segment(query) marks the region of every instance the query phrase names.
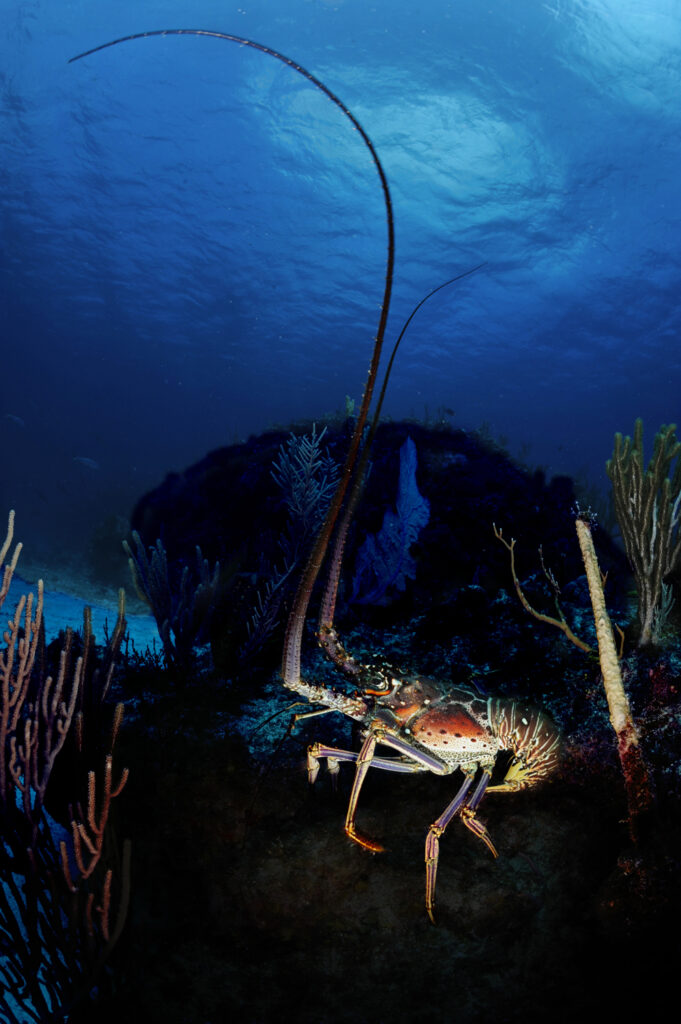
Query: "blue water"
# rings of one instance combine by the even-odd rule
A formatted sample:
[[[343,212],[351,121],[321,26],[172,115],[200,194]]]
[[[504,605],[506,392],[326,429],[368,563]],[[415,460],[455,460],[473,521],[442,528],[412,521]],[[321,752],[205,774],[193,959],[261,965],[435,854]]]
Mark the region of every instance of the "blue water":
[[[127,516],[140,493],[220,445],[299,417],[318,418],[360,398],[379,311],[386,256],[385,212],[377,174],[358,134],[325,96],[274,59],[220,40],[176,36],[130,42],[69,65],[68,57],[120,35],[154,28],[201,27],[245,35],[287,54],[323,80],[358,117],[380,153],[393,194],[397,233],[396,277],[388,334],[392,339],[415,303],[440,281],[486,260],[482,271],[436,296],[417,316],[402,346],[385,408],[393,416],[439,417],[444,407],[455,426],[487,426],[530,462],[557,472],[584,473],[602,488],[614,430],[631,431],[635,416],[643,415],[649,439],[661,423],[681,418],[679,328],[681,6],[673,0],[426,0],[241,0],[69,2],[3,0],[0,68],[2,285],[1,507],[16,506],[18,534],[35,554],[62,544],[77,550],[106,515]]]
[[[44,592],[44,620],[48,642],[58,636],[60,632],[68,628],[83,631],[83,616],[86,602],[91,611],[91,625],[96,644],[105,645],[112,634],[116,623],[116,612],[110,607],[104,607],[59,591],[48,590]],[[158,630],[153,616],[133,613],[126,611],[126,629],[130,643],[142,654],[148,649],[156,650],[160,649]],[[7,617],[13,613],[21,596],[31,591],[35,594],[35,588],[17,574],[14,578],[6,598],[4,607]]]

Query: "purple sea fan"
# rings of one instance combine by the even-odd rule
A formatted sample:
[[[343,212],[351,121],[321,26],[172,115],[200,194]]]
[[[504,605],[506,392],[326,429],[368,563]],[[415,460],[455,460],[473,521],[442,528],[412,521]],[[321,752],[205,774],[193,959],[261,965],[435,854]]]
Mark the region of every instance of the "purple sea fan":
[[[407,437],[400,450],[400,467],[397,499],[395,508],[386,510],[381,531],[367,537],[357,555],[351,600],[363,604],[388,604],[395,591],[402,592],[405,588],[407,579],[415,578],[416,564],[409,550],[430,518],[430,504],[419,492],[416,480],[417,450],[411,438]]]

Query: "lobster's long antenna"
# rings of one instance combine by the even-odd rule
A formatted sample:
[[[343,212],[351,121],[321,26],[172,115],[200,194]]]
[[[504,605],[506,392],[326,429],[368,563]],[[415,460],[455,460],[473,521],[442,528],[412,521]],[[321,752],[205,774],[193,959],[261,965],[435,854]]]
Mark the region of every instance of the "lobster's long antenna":
[[[303,572],[290,613],[285,635],[282,664],[282,678],[285,685],[294,690],[300,685],[300,652],[305,619],[312,591],[328,547],[329,541],[351,478],[374,390],[389,310],[394,270],[395,238],[391,195],[384,170],[371,140],[358,120],[333,92],[321,80],[288,57],[260,43],[233,34],[201,29],[166,29],[131,34],[94,47],[71,58],[70,63],[124,42],[157,36],[186,35],[204,36],[222,39],[251,48],[280,61],[300,74],[327,96],[344,114],[359,133],[371,156],[380,180],[386,212],[387,226],[387,260],[382,305],[365,388],[357,419],[338,486]]]

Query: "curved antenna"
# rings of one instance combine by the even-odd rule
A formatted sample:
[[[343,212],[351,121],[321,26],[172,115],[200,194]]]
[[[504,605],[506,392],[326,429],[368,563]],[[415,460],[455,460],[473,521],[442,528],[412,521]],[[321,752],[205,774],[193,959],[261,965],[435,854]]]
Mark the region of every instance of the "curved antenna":
[[[391,353],[385,372],[381,389],[372,420],[371,431],[367,446],[368,448],[377,428],[380,417],[380,413],[386,392],[388,383],[399,346],[412,320],[421,307],[435,294],[446,287],[475,273],[488,264],[486,260],[474,267],[458,274],[437,286],[421,299],[413,309],[403,325]]]
[[[320,643],[332,660],[348,674],[357,674],[359,667],[355,660],[343,648],[334,631],[333,623],[342,562],[347,534],[362,490],[366,468],[373,440],[378,427],[381,410],[393,364],[400,344],[412,320],[421,307],[435,294],[450,285],[475,273],[486,265],[486,261],[451,278],[434,288],[417,303],[404,323],[391,352],[367,438],[359,460],[348,499],[333,544],[329,572],[320,607],[318,634]]]
[[[288,57],[264,45],[237,35],[201,29],[165,29],[127,35],[89,49],[71,58],[70,63],[124,42],[157,36],[186,35],[205,36],[222,39],[248,47],[275,58],[300,74],[327,96],[344,114],[359,133],[371,156],[380,180],[386,212],[387,226],[387,259],[383,297],[377,330],[364,392],[357,419],[338,486],[303,572],[293,603],[286,628],[282,662],[282,680],[289,688],[296,689],[300,683],[300,652],[305,619],[313,587],[317,578],[351,478],[373,394],[387,321],[393,282],[395,238],[391,195],[384,170],[371,140],[358,120],[332,91],[318,78]]]

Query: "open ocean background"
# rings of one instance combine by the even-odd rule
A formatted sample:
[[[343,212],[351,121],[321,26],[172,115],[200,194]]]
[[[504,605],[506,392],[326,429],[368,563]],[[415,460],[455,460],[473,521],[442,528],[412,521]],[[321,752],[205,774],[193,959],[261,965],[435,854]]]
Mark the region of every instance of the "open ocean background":
[[[643,415],[648,442],[661,423],[681,419],[679,329],[680,276],[681,10],[674,0],[427,0],[254,0],[241,6],[216,0],[74,3],[3,0],[0,106],[2,377],[0,424],[3,459],[1,508],[15,507],[26,556],[75,576],[97,531],[127,519],[136,500],[171,471],[180,472],[208,451],[276,424],[326,417],[361,396],[381,299],[386,255],[385,213],[378,178],[359,136],[329,100],[287,67],[259,53],[214,38],[170,37],[129,42],[69,65],[69,57],[121,35],[160,28],[209,28],[248,36],[291,57],[323,80],[358,117],[378,149],[393,193],[397,233],[396,277],[387,348],[415,304],[441,281],[484,261],[484,269],[432,298],[411,325],[396,362],[385,413],[485,429],[526,462],[609,489],[603,468],[616,430],[631,432],[636,415]]]

